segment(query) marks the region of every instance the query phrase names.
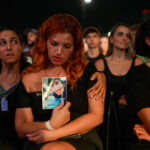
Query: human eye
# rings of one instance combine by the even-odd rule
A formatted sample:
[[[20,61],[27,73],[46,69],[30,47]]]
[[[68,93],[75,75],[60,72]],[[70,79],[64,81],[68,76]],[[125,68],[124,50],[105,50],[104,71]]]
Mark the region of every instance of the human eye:
[[[118,36],[122,36],[124,34],[122,32],[118,32]]]
[[[64,48],[69,49],[72,47],[72,44],[64,44]]]
[[[127,38],[131,39],[131,35],[129,34],[125,35],[127,36]]]
[[[11,40],[11,43],[15,45],[16,44],[18,44],[18,41],[16,39],[12,39],[14,40]]]
[[[53,46],[57,46],[59,44],[57,42],[53,41],[52,41],[49,43]]]
[[[1,41],[0,42],[0,46],[4,46],[6,43],[7,42],[3,40]]]

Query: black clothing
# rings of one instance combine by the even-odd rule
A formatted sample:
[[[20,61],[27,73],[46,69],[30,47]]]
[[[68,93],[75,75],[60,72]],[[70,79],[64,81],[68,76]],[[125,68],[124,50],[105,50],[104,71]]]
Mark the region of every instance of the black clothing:
[[[14,119],[16,106],[16,98],[17,88],[18,84],[15,85],[15,86],[6,91],[0,86],[0,149],[4,149],[4,147],[8,148],[10,150],[20,150],[23,144],[23,140],[19,139],[15,131]],[[8,103],[8,105],[4,108],[3,108],[3,103]],[[1,100],[4,98],[6,98],[6,101],[4,102]],[[7,109],[4,109],[6,108],[7,106]]]
[[[139,150],[150,150],[150,142],[144,140],[140,141],[138,139],[133,133],[133,128],[135,124],[142,124],[142,123],[138,117],[137,114],[138,111],[144,108],[150,108],[150,69],[145,63],[134,68],[129,74],[128,79],[126,99],[128,104],[128,110],[130,113],[130,118],[128,126],[128,132],[127,137],[128,145],[127,149],[130,150],[134,148],[134,149]]]
[[[88,112],[88,100],[86,91],[94,84],[91,81],[90,83],[90,78],[93,73],[97,71],[96,70],[95,66],[91,63],[89,63],[83,74],[81,78],[77,80],[76,86],[72,91],[69,84],[67,87],[67,100],[71,102],[70,113],[71,111],[71,121],[80,116]],[[32,109],[33,114],[34,118],[34,121],[48,121],[51,116],[52,110],[42,110],[42,97],[41,99],[42,94],[41,92],[37,92],[29,93],[26,92],[24,87],[22,83],[21,85],[20,83],[19,88],[18,96],[21,97],[20,101],[18,101],[17,107],[20,108],[31,107]],[[98,136],[96,132],[93,130],[90,132],[89,132],[81,137],[80,139],[64,139],[64,141],[66,141],[70,143],[79,150],[81,149],[82,150],[84,149],[89,150],[97,150],[102,149],[102,146],[101,141]],[[30,142],[27,142],[25,150],[26,149],[34,149],[32,148],[38,149],[42,146],[41,145],[37,145]]]
[[[119,88],[124,89],[126,86],[128,72],[135,66],[135,61],[136,57],[134,57],[132,61],[132,62],[131,66],[129,70],[125,75],[119,76],[112,74],[109,68],[105,59],[103,57],[104,65],[104,72],[106,75],[108,90],[111,91],[115,91],[115,89]],[[122,93],[124,91],[123,89]]]
[[[100,53],[97,57],[91,58],[91,56],[90,58],[86,52],[85,55],[86,56],[87,60],[93,63],[94,63],[98,60],[102,58],[103,58],[103,56],[101,52]]]
[[[123,106],[119,105],[119,100],[122,95],[125,95],[125,91],[127,82],[127,77],[129,72],[135,65],[135,61],[136,57],[133,57],[132,63],[130,68],[128,72],[124,75],[119,76],[112,74],[105,59],[106,58],[103,58],[104,66],[104,72],[106,76],[106,81],[107,89],[106,91],[105,106],[104,121],[102,125],[100,127],[100,136],[104,139],[102,139],[105,146],[104,147],[110,150],[114,150],[112,149],[119,150],[123,150],[124,148],[124,140],[126,132],[127,120],[127,115],[126,106]],[[111,97],[111,93],[113,93],[112,95]]]

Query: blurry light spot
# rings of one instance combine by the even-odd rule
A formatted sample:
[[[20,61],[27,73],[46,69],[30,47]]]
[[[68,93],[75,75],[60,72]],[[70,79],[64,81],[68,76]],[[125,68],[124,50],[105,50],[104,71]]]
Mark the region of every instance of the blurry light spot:
[[[91,0],[84,0],[85,3],[91,3],[93,1]]]

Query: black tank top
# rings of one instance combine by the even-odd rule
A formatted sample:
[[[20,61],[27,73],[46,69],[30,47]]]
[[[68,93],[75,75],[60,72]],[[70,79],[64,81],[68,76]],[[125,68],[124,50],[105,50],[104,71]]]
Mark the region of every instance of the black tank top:
[[[124,75],[119,76],[112,74],[105,59],[106,58],[102,58],[104,63],[104,72],[106,76],[107,80],[107,88],[109,91],[113,91],[119,88],[120,89],[124,90],[124,89],[126,86],[128,72],[135,66],[135,61],[136,57],[133,57],[131,66],[127,73]]]

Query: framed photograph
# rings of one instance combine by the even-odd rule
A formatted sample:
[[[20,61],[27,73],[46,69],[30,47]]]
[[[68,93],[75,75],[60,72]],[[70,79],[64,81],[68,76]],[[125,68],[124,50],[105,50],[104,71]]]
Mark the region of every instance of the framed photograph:
[[[62,99],[63,100],[66,100],[67,96],[67,82],[66,77],[48,78],[47,76],[46,78],[42,78],[42,109],[52,109],[56,107],[61,104]]]

